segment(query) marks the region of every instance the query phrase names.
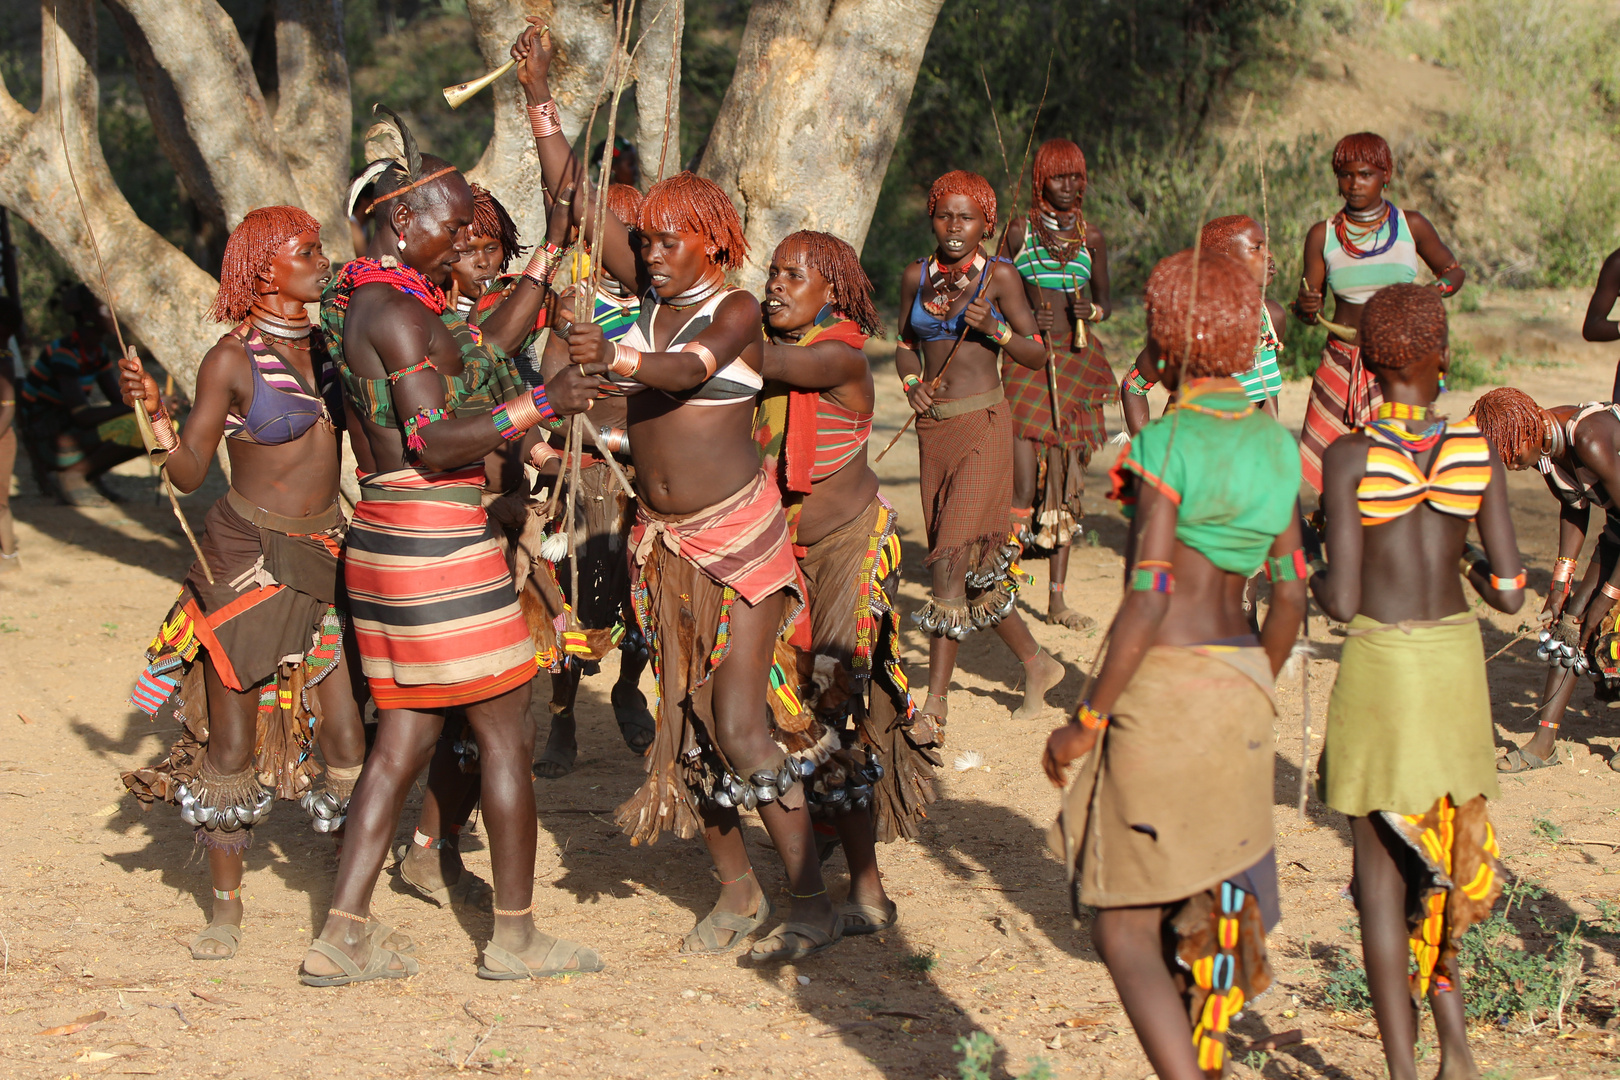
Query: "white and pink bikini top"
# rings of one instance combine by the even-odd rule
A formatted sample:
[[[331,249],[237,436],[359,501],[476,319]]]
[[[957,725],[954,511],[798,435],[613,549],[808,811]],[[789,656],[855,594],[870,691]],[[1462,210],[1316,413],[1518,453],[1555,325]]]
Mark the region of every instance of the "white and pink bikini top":
[[[673,400],[697,406],[718,406],[751,400],[759,394],[764,384],[762,376],[739,357],[721,367],[709,378],[697,386],[683,391],[658,390]],[[669,352],[693,340],[711,324],[715,312],[726,297],[740,290],[727,285],[707,299],[663,349],[652,344],[653,321],[661,305],[656,294],[650,291],[642,303],[640,316],[618,341],[643,352]],[[651,388],[632,378],[612,374],[609,378],[627,397]]]

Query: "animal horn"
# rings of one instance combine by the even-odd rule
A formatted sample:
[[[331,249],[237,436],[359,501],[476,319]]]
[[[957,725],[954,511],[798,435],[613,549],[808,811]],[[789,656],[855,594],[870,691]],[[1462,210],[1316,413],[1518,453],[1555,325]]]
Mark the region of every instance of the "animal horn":
[[[476,79],[444,88],[442,92],[450,108],[455,109],[480,92],[515,66],[517,60],[511,59],[497,68]]]

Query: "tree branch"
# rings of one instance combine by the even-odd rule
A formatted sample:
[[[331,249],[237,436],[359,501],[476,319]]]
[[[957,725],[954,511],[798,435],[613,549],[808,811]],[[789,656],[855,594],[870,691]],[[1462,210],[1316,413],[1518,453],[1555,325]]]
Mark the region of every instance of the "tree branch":
[[[342,5],[338,0],[276,0],[276,51],[279,80],[275,125],[278,142],[304,206],[323,223],[323,241],[327,254],[335,260],[346,260],[354,254],[344,206],[350,171],[352,107],[344,38]]]
[[[637,129],[635,142],[644,189],[660,179],[681,171],[683,164],[680,139],[681,36],[685,19],[685,0],[641,0],[641,25],[645,34],[636,56],[633,72],[636,85]]]

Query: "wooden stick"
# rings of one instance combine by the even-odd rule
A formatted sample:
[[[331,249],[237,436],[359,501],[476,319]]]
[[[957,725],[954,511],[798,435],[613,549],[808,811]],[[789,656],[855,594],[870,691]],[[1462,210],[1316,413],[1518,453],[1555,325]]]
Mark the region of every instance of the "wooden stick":
[[[608,449],[603,446],[596,430],[591,424],[585,423],[583,429],[599,452],[625,494],[632,499],[637,498],[632,484],[629,481],[627,475]]]
[[[576,414],[573,419],[575,452],[570,465],[570,480],[569,495],[564,504],[565,524],[567,535],[570,578],[570,607],[568,623],[572,627],[578,627],[579,591],[579,578],[575,523],[580,501],[582,441],[579,437],[585,426],[583,414]]]
[[[128,358],[136,355],[123,338],[113,295],[93,227],[88,216],[72,163],[65,125],[65,96],[62,83],[59,40],[62,30],[59,23],[57,9],[52,7],[52,42],[56,85],[59,128],[65,163],[96,262],[105,300],[119,346],[121,357]],[[174,513],[210,585],[215,583],[209,564],[178,502],[177,495],[166,469],[167,454],[158,445],[144,401],[137,401],[133,410],[139,432],[148,455],[157,462],[160,477]]]
[[[1312,732],[1312,718],[1309,688],[1309,672],[1310,656],[1308,650],[1301,655],[1302,725],[1302,749],[1298,791],[1298,811],[1301,822],[1307,820],[1306,810],[1308,795],[1308,770]],[[1310,597],[1307,591],[1303,632],[1303,636],[1308,648],[1310,640]]]

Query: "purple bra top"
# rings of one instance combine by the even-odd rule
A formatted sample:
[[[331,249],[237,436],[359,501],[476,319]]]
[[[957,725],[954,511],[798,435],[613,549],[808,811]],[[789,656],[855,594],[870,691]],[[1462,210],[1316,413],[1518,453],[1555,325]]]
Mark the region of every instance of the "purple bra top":
[[[327,414],[323,399],[307,387],[295,369],[265,343],[257,329],[251,329],[243,344],[248,351],[254,379],[253,395],[246,416],[228,412],[224,432],[225,436],[264,445],[280,445],[299,439]]]

